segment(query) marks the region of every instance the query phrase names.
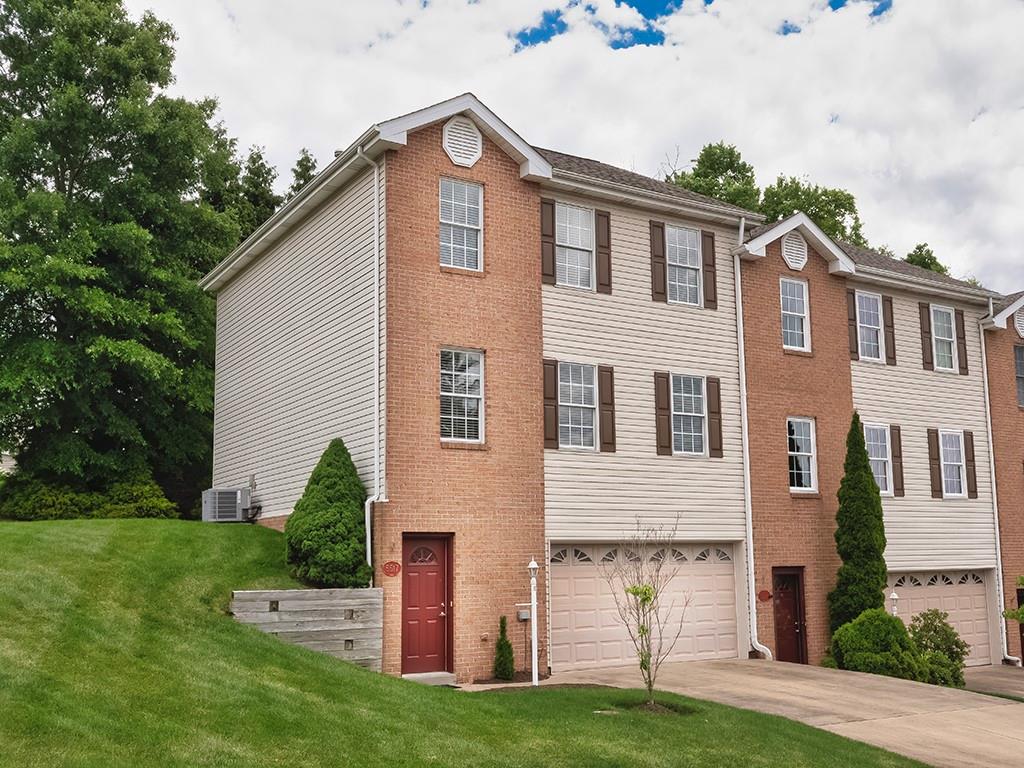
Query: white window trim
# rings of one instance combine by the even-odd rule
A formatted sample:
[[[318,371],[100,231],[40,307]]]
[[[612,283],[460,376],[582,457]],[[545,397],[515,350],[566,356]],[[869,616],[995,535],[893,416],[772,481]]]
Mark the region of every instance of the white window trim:
[[[670,392],[670,412],[671,420],[670,429],[672,441],[672,455],[690,458],[707,458],[709,449],[708,442],[708,413],[707,390],[707,376],[683,372],[670,372],[669,376]],[[698,379],[702,380],[703,404],[702,427],[703,433],[702,438],[703,450],[699,452],[675,451],[675,443],[674,416],[679,415],[693,415],[681,413],[677,414],[674,407],[675,403],[674,396],[674,381],[677,376],[682,377]]]
[[[666,221],[663,232],[665,256],[665,269],[666,303],[681,306],[703,308],[705,299],[704,292],[703,238],[699,229]],[[674,300],[670,299],[669,282],[669,270],[671,266],[668,259],[668,231],[670,227],[676,229],[683,229],[696,232],[697,236],[698,276],[697,286],[698,290],[698,301],[694,303],[683,301]]]
[[[783,348],[789,350],[803,352],[812,352],[811,333],[811,319],[809,295],[809,285],[807,281],[788,277],[781,277],[779,287],[780,309],[780,333],[783,339]],[[804,346],[799,347],[786,344],[784,332],[782,333],[781,318],[790,313],[786,313],[782,308],[782,285],[786,282],[802,286],[803,292],[805,312],[804,313]]]
[[[811,475],[812,485],[809,489],[789,486],[790,492],[794,494],[815,494],[819,492],[819,484],[817,460],[816,421],[813,417],[797,416],[789,416],[786,420],[786,451],[787,461],[786,465],[787,483],[789,482],[789,458],[792,454],[789,450],[788,426],[790,421],[808,422],[810,426],[811,450]]]
[[[959,365],[956,320],[956,313],[954,308],[949,306],[943,305],[932,304],[929,306],[931,329],[933,360],[933,367],[936,372],[949,373],[959,373]],[[936,310],[949,313],[951,319],[952,337],[951,342],[952,354],[952,367],[948,368],[943,368],[938,365],[937,345],[938,338],[935,332],[935,314]]]
[[[480,273],[484,271],[484,185],[477,182],[452,176],[443,176],[439,179],[438,190],[438,207],[439,239],[440,243],[440,225],[444,224],[469,229],[476,229],[478,233],[478,267],[474,268],[440,264],[441,268],[446,269]],[[476,186],[479,190],[480,224],[478,228],[451,222],[445,222],[441,217],[441,185],[445,180],[462,184]],[[450,346],[445,349],[455,349]],[[440,263],[440,254],[438,258]]]
[[[555,236],[554,240],[555,250],[555,259],[556,287],[591,292],[596,292],[596,274],[597,270],[596,255],[596,243],[597,239],[596,224],[596,209],[556,200],[555,205]],[[591,226],[592,242],[590,250],[591,260],[591,275],[590,286],[586,287],[559,282],[557,276],[557,251],[559,247],[580,251],[586,250],[577,246],[559,243],[557,235],[557,210],[558,206],[589,212],[591,220]]]
[[[485,350],[446,345],[441,347],[437,355],[438,367],[438,384],[439,388],[438,407],[438,427],[440,431],[440,407],[441,397],[448,396],[473,398],[473,395],[463,395],[451,393],[444,393],[440,391],[440,353],[444,351],[480,354],[480,385],[479,406],[479,439],[440,437],[442,443],[479,444],[484,444],[486,437],[486,355]]]
[[[558,387],[557,400],[558,409],[559,451],[574,451],[588,454],[599,452],[601,443],[600,430],[600,380],[598,364],[579,360],[558,360],[558,366],[556,372],[556,383]],[[561,443],[561,420],[560,416],[563,405],[561,398],[561,384],[560,369],[563,364],[588,366],[593,368],[594,374],[594,404],[593,408],[594,414],[594,443],[592,447],[570,445]],[[591,406],[583,406],[567,403],[563,407],[579,407],[586,408]]]
[[[1018,372],[1017,363],[1017,358],[1018,354],[1024,354],[1024,352],[1018,352],[1018,350],[1024,350],[1024,345],[1016,344],[1014,347],[1014,382],[1017,386],[1018,400],[1018,405],[1022,408],[1024,408],[1024,400],[1021,399],[1020,392],[1020,386],[1019,382],[1024,378],[1021,373]]]
[[[867,428],[884,430],[887,453],[886,469],[888,490],[879,489],[881,497],[894,497],[894,480],[893,476],[894,472],[893,461],[892,448],[891,425],[875,423],[863,423],[865,442],[867,442]]]
[[[885,325],[883,299],[882,295],[874,292],[856,290],[855,295],[858,351],[858,359],[868,362],[886,364]],[[863,354],[861,344],[861,329],[864,325],[861,319],[861,311],[859,299],[862,296],[868,296],[877,299],[879,311],[879,324],[878,328],[879,336],[879,357],[875,358],[867,357]]]
[[[939,454],[943,499],[963,499],[968,497],[965,447],[964,434],[963,430],[951,429],[939,429]],[[945,471],[947,465],[943,443],[944,435],[954,435],[959,439],[960,454],[961,460],[959,466],[962,493],[957,494],[946,492]]]

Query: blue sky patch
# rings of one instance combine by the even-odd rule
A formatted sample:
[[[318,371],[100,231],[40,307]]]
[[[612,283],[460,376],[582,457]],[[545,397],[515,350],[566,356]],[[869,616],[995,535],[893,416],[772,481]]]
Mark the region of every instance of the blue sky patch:
[[[801,26],[786,20],[780,26],[778,30],[778,34],[785,36],[785,35],[796,34],[801,31]]]
[[[872,16],[879,16],[890,10],[893,4],[893,0],[873,0],[874,7],[871,13]],[[850,0],[829,0],[829,5],[832,10],[838,10],[848,4]]]
[[[567,25],[563,18],[561,10],[550,10],[544,12],[540,24],[534,27],[524,29],[513,35],[516,42],[516,51],[532,46],[547,42],[554,37],[563,33],[567,30]]]

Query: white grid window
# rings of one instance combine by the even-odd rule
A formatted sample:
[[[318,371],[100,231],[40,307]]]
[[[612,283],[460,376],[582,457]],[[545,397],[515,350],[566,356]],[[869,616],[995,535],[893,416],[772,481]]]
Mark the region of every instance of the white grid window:
[[[954,312],[948,308],[932,306],[931,311],[934,354],[934,366],[937,370],[950,371],[956,370],[957,364],[956,353]]]
[[[443,266],[454,267],[479,271],[481,267],[482,202],[483,190],[480,185],[442,178],[440,184],[440,262]]]
[[[483,353],[443,348],[440,353],[440,432],[442,440],[480,442],[483,438]]]
[[[789,482],[791,491],[816,491],[817,484],[815,448],[815,429],[813,420],[804,418],[789,418],[787,422],[789,465]]]
[[[865,425],[864,433],[867,450],[873,475],[881,493],[885,495],[891,494],[892,484],[892,474],[890,440],[890,431],[888,427],[883,425]]]
[[[696,230],[665,226],[666,248],[668,302],[700,306],[701,302],[701,267],[700,236]]]
[[[941,457],[944,496],[951,497],[965,496],[965,473],[963,433],[955,431],[941,431],[940,435]]]
[[[807,284],[801,281],[782,279],[780,285],[780,290],[782,317],[783,344],[785,348],[802,351],[810,351],[810,344],[808,329],[809,312],[808,307]]]
[[[1018,403],[1022,407],[1024,407],[1024,346],[1016,346],[1015,351],[1016,376]]]
[[[593,289],[594,233],[594,214],[592,210],[556,203],[556,284],[564,286],[587,289]]]
[[[703,455],[705,450],[705,379],[700,377],[672,375],[672,406],[673,452],[682,454]]]
[[[594,366],[574,363],[559,363],[559,443],[561,447],[592,448],[596,446],[595,433],[596,406],[597,398]]]
[[[856,292],[859,347],[860,359],[880,361],[884,358],[884,345],[882,329],[882,303],[881,296],[876,294]]]

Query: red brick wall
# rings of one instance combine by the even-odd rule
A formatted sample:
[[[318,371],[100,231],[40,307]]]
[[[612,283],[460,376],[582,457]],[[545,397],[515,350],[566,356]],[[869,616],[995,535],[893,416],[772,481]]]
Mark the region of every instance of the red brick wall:
[[[986,342],[996,474],[1006,608],[1016,608],[1016,581],[1018,576],[1024,575],[1024,436],[1024,410],[1018,405],[1015,371],[1014,346],[1024,346],[1024,341],[1010,322],[1008,329],[986,331]],[[1016,622],[1006,622],[1010,654],[1021,657],[1020,625]]]
[[[387,252],[387,502],[376,506],[374,535],[375,583],[384,589],[384,672],[401,673],[401,578],[382,575],[380,565],[389,560],[401,561],[403,533],[453,533],[454,573],[454,671],[460,682],[490,676],[500,615],[506,615],[517,639],[523,630],[515,620],[515,603],[529,602],[528,561],[544,561],[539,187],[520,179],[518,164],[486,139],[482,158],[470,169],[454,166],[442,149],[440,125],[411,134],[407,147],[388,153],[386,171]],[[484,350],[486,446],[445,447],[439,435],[439,351],[444,345]],[[443,176],[470,180],[484,185],[484,275],[439,267],[438,180]],[[515,642],[517,669],[529,667],[520,642]],[[542,615],[538,635],[547,637]]]
[[[827,594],[834,586],[839,562],[833,537],[837,505],[836,494],[842,477],[845,442],[853,409],[847,329],[845,280],[829,275],[826,261],[812,251],[802,272],[791,271],[781,257],[780,240],[768,246],[765,258],[741,264],[748,394],[755,577],[755,592],[772,591],[772,567],[804,566],[808,661],[817,664],[828,650]],[[790,416],[814,417],[816,421],[819,493],[812,496],[791,494],[789,488],[786,419]],[[785,276],[807,281],[810,305],[811,353],[788,353],[782,347],[780,278]],[[774,650],[776,646],[773,607],[771,600],[757,603],[759,640]]]

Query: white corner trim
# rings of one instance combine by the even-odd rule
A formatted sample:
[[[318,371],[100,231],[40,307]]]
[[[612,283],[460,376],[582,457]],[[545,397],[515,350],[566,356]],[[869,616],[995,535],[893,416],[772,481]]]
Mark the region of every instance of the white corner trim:
[[[793,230],[799,230],[805,240],[829,262],[829,271],[833,274],[854,275],[857,269],[849,256],[804,213],[798,211],[747,243],[739,245],[736,250],[742,258],[750,259],[765,257],[767,245],[781,238]]]

